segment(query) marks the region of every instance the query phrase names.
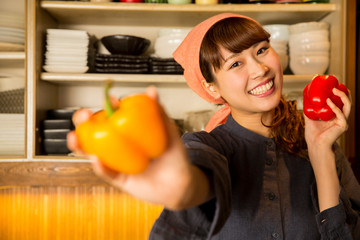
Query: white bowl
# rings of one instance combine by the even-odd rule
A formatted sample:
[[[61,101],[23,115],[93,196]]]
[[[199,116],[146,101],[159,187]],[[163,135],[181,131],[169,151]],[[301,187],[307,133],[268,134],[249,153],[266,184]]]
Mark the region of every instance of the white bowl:
[[[294,58],[301,57],[305,57],[320,56],[329,58],[330,54],[328,51],[312,51],[310,52],[290,52],[290,57],[296,57]]]
[[[289,28],[289,33],[292,34],[300,33],[304,32],[320,30],[328,30],[329,28],[329,24],[325,22],[316,22],[312,21],[314,22],[304,22],[296,24],[290,25]]]
[[[173,57],[172,54],[181,43],[184,39],[186,35],[182,34],[181,35],[171,36],[172,35],[167,35],[159,37],[155,40],[154,48],[155,52],[154,51],[155,56],[162,58],[171,58]]]
[[[270,25],[265,25],[263,26],[266,31],[271,34],[271,40],[277,40],[288,41],[289,37],[289,31],[288,29],[289,25],[283,24],[272,24]]]
[[[320,31],[305,32],[294,34],[290,34],[289,37],[289,45],[294,45],[301,43],[320,42],[329,41],[329,32],[326,30],[318,30]]]
[[[190,32],[191,28],[161,28],[160,30],[159,28],[158,35],[159,37],[163,36],[167,36],[172,35],[170,36],[179,35],[186,35]]]
[[[309,56],[305,57],[290,57],[290,68],[293,73],[297,75],[307,75],[324,74],[326,71],[329,65],[329,59],[328,57],[316,56]]]
[[[49,65],[44,65],[43,67],[45,71],[49,72],[60,73],[84,73],[88,71],[88,67],[86,65],[85,67],[81,66],[77,67],[79,66],[64,65],[66,66],[56,65],[55,66]]]
[[[292,52],[302,52],[321,51],[329,51],[330,49],[330,42],[328,41],[325,41],[321,42],[314,42],[299,44],[294,45],[292,41],[292,44],[290,45],[289,43],[289,51]]]

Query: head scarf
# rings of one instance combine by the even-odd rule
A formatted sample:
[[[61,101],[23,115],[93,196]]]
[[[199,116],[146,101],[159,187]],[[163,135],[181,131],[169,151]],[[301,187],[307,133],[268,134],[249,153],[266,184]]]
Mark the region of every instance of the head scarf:
[[[260,25],[254,20],[248,17],[241,15],[229,13],[223,13],[214,16],[202,22],[193,28],[173,54],[174,59],[183,67],[184,71],[184,76],[186,80],[188,85],[194,92],[207,101],[216,104],[225,104],[225,106],[223,107],[213,115],[206,127],[205,130],[209,132],[213,129],[220,124],[224,123],[231,112],[230,107],[220,98],[216,99],[209,94],[201,84],[202,80],[205,80],[201,72],[200,65],[200,50],[203,38],[207,32],[214,24],[223,19],[232,17],[245,18],[251,20]]]

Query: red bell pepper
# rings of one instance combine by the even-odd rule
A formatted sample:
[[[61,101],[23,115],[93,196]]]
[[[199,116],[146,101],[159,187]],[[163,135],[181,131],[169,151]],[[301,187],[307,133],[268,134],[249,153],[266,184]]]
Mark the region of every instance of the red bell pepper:
[[[316,75],[309,84],[307,84],[303,91],[303,110],[305,115],[310,119],[315,120],[319,120],[328,121],[334,118],[335,114],[328,105],[326,101],[328,97],[338,108],[342,109],[343,105],[341,98],[333,94],[332,89],[336,88],[340,90],[349,95],[348,90],[344,84],[339,83],[337,78],[332,75]]]

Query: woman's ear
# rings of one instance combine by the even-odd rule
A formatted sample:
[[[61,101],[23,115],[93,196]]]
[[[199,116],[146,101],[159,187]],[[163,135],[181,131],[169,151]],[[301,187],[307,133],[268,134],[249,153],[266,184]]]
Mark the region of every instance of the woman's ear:
[[[218,92],[216,87],[213,83],[209,83],[205,80],[202,80],[201,83],[203,87],[210,95],[216,99],[220,98],[221,96]]]

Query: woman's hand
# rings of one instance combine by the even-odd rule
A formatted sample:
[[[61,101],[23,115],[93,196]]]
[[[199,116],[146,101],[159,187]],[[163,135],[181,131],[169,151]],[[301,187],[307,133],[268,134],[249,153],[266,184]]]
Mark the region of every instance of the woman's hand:
[[[209,190],[209,184],[205,174],[196,167],[190,164],[178,130],[174,122],[168,118],[164,111],[162,112],[168,136],[168,146],[165,152],[158,158],[152,159],[148,167],[144,172],[134,175],[123,174],[115,171],[107,167],[98,160],[96,156],[91,156],[84,154],[79,146],[75,132],[68,133],[68,147],[74,152],[85,156],[93,161],[93,168],[96,174],[104,179],[111,184],[137,198],[157,204],[161,204],[170,209],[181,209],[200,204],[206,200]],[[86,109],[78,110],[74,115],[73,121],[76,126],[87,120],[91,116],[92,112]],[[149,87],[146,91],[147,95],[157,100],[157,93],[155,87]],[[121,156],[119,156],[119,161],[121,160]]]
[[[324,146],[331,147],[338,138],[348,129],[348,125],[347,120],[350,114],[351,106],[351,100],[347,97],[345,93],[335,88],[334,87],[333,92],[335,95],[340,97],[344,105],[342,110],[337,107],[330,99],[326,99],[329,106],[335,114],[336,116],[335,118],[329,121],[315,121],[311,120],[304,115],[305,121],[305,138],[308,145],[310,147]]]

